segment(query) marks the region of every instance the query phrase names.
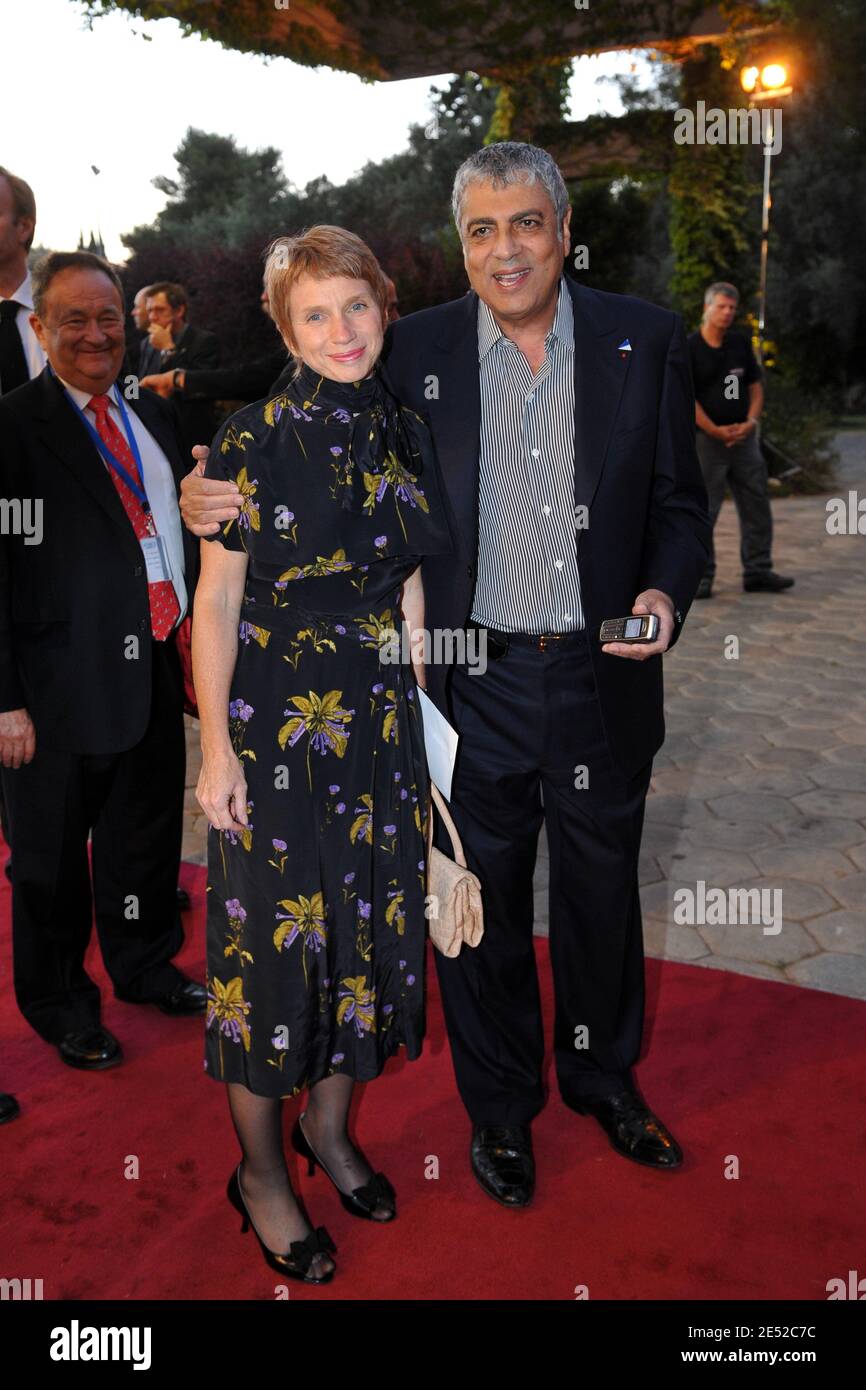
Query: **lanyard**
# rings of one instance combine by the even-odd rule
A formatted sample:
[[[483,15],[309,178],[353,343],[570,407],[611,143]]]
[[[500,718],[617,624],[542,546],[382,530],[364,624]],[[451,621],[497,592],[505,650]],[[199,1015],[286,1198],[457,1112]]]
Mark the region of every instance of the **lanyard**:
[[[67,397],[78,412],[93,442],[108,466],[116,472],[140,502],[146,515],[149,527],[153,527],[152,512],[143,484],[144,474],[139,447],[130,423],[128,415],[119,392],[115,401],[124,424],[128,444],[133,455],[141,483],[131,475],[124,465],[115,456],[82,410],[67,391]]]

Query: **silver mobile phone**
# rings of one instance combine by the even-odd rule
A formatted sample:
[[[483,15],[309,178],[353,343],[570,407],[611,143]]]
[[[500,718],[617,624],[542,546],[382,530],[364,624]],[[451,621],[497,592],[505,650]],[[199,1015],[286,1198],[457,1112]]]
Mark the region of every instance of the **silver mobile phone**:
[[[602,622],[599,634],[600,643],[615,642],[638,643],[655,641],[658,634],[658,618],[656,614],[634,615],[622,618],[606,620]]]

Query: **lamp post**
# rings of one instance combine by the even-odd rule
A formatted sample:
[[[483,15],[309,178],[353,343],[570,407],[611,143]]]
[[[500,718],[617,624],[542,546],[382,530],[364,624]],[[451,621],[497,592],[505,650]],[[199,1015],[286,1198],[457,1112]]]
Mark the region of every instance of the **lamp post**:
[[[764,334],[765,330],[769,220],[771,201],[770,187],[772,148],[774,140],[772,113],[768,122],[762,124],[764,152],[764,165],[762,215],[762,232],[760,261],[758,328],[758,360],[763,365]],[[788,72],[783,64],[773,62],[760,69],[755,66],[743,67],[740,76],[741,88],[750,96],[750,106],[791,94],[792,88],[788,83]]]

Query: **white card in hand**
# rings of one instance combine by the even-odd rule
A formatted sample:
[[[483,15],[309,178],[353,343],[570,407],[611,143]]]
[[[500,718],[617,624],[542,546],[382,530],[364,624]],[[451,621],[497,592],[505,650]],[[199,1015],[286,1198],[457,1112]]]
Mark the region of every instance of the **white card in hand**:
[[[430,776],[446,800],[450,800],[453,771],[459,736],[426,693],[417,686],[422,714],[426,755]]]

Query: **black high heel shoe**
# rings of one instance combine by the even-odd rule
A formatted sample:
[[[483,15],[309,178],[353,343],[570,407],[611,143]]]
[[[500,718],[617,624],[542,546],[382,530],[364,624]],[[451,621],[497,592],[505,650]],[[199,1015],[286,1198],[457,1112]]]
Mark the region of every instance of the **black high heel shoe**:
[[[343,1192],[323,1162],[314,1152],[302,1129],[300,1116],[297,1117],[291,1136],[292,1147],[303,1157],[307,1159],[309,1176],[313,1176],[318,1163],[334,1185],[343,1206],[351,1214],[383,1224],[396,1218],[396,1195],[392,1185],[382,1172],[377,1173],[365,1184],[356,1188],[349,1194]],[[390,1203],[391,1214],[386,1218],[377,1218],[373,1214],[377,1206]]]
[[[232,1204],[243,1218],[241,1232],[245,1233],[251,1225],[261,1248],[264,1257],[269,1266],[281,1273],[304,1282],[322,1284],[329,1282],[333,1278],[335,1267],[320,1277],[310,1277],[309,1271],[316,1253],[336,1253],[336,1247],[324,1226],[320,1226],[302,1241],[293,1241],[287,1254],[278,1254],[265,1245],[252,1222],[244,1200],[239,1181],[240,1164],[230,1177],[227,1188],[227,1196]]]

